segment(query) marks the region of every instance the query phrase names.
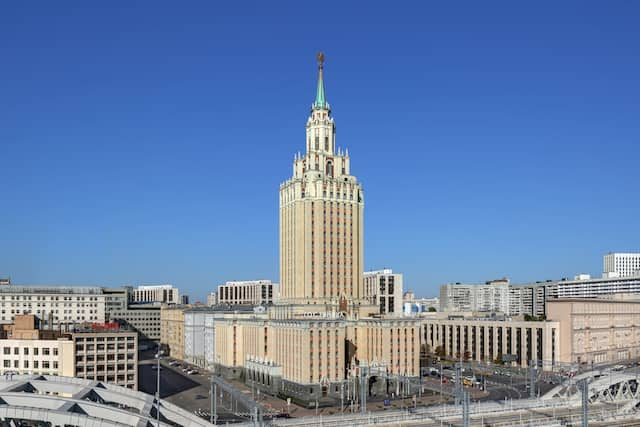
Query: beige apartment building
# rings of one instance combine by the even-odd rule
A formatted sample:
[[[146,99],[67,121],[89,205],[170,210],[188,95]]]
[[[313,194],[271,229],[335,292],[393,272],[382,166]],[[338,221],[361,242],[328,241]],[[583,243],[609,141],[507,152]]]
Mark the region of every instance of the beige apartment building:
[[[560,333],[563,338],[559,344],[558,359],[564,362],[577,363],[610,363],[640,357],[640,300],[637,295],[628,296],[616,295],[608,298],[560,299],[547,301],[547,317],[559,322]]]
[[[0,341],[1,352],[0,356],[1,360],[0,369],[1,374],[13,373],[20,374],[34,374],[68,376],[74,376],[74,350],[73,341],[67,336],[62,336],[58,333],[51,331],[39,331],[39,321],[34,315],[16,315],[14,324],[4,326],[3,337]]]
[[[137,348],[137,332],[119,329],[118,324],[93,324],[77,325],[74,331],[66,333],[41,329],[40,319],[33,315],[17,315],[14,324],[3,326],[0,342],[0,371],[4,374],[14,373],[23,374],[50,375],[76,377],[120,385],[137,390],[137,373],[138,367]]]
[[[185,322],[184,311],[191,308],[190,306],[162,306],[160,312],[160,343],[171,357],[182,360],[185,358],[184,348],[185,330]]]

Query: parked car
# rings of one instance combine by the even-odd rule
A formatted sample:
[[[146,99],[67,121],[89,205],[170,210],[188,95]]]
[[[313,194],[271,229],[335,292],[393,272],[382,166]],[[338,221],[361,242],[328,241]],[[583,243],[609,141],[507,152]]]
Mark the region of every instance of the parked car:
[[[187,371],[187,374],[192,375],[198,374],[198,371],[193,369],[191,369]]]

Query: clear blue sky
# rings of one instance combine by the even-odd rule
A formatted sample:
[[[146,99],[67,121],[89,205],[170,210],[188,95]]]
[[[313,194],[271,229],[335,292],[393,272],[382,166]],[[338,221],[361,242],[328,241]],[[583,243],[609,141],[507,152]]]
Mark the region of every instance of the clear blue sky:
[[[640,251],[640,2],[463,2],[367,3],[337,2],[51,2],[4,3],[0,7],[0,276],[10,275],[15,283],[120,285],[171,282],[198,299],[224,280],[266,278],[278,281],[278,186],[290,176],[293,154],[304,149],[304,127],[316,86],[315,52],[321,48],[326,54],[326,91],[337,125],[338,145],[350,148],[353,171],[365,188],[365,268],[391,267],[405,274],[405,285],[421,295],[436,294],[438,285],[450,281],[472,282],[507,276],[517,282],[600,272],[605,251]]]

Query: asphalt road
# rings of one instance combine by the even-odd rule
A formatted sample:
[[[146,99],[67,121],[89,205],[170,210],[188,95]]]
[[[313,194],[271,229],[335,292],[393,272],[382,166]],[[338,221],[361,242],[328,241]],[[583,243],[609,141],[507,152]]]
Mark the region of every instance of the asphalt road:
[[[160,394],[162,398],[190,412],[202,411],[206,414],[202,418],[208,419],[211,407],[209,377],[202,375],[187,375],[177,368],[169,366],[164,359],[161,366],[160,385]],[[139,390],[155,396],[157,380],[157,371],[153,368],[157,361],[148,359],[140,362],[139,367]],[[218,419],[219,423],[244,421],[244,419],[234,414],[236,407],[231,408],[234,412],[228,410],[230,403],[223,399],[219,398],[217,407]],[[240,407],[237,412],[247,411]]]

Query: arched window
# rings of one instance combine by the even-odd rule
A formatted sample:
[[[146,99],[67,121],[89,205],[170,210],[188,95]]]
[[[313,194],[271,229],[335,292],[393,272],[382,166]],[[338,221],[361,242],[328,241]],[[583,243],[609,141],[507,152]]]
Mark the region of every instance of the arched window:
[[[333,175],[333,165],[331,160],[328,160],[326,166],[326,175],[332,177]]]

